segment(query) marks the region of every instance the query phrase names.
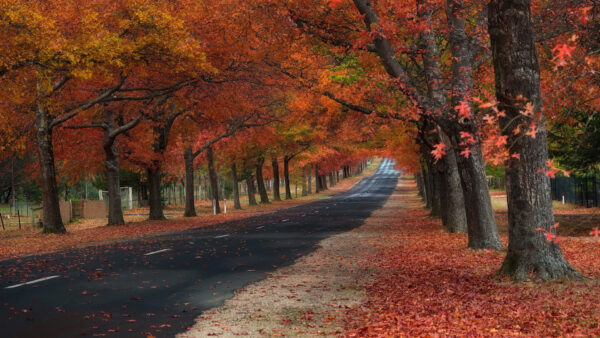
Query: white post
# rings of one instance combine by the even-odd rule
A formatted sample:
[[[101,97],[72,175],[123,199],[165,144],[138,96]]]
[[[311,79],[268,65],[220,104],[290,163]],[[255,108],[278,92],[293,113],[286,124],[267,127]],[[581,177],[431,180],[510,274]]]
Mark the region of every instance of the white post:
[[[103,200],[102,190],[100,190],[98,191],[99,195],[99,200]]]
[[[213,198],[213,215],[216,215],[216,202]]]
[[[224,212],[226,215],[227,211],[227,206],[226,199],[224,199]]]
[[[564,206],[565,202],[565,196],[563,192],[562,197],[562,203]]]

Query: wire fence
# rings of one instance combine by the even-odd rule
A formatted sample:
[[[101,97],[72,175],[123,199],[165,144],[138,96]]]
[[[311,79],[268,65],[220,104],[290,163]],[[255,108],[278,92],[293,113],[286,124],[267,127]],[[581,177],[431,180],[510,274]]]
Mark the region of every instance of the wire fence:
[[[566,203],[574,204],[590,208],[599,206],[600,198],[600,193],[599,189],[600,183],[600,177],[594,173],[593,175],[588,175],[565,177],[556,177],[551,179],[551,185],[552,197],[554,200],[563,201]]]

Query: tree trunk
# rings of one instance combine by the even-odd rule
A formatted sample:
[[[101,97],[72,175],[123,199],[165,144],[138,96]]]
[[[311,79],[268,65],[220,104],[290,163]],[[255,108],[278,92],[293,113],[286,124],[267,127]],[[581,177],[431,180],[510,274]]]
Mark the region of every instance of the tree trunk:
[[[48,117],[42,107],[38,107],[36,114],[36,135],[38,146],[38,151],[41,174],[41,179],[43,203],[43,233],[67,233],[62,220],[60,212],[59,197],[57,186],[52,139],[52,130],[49,126]]]
[[[444,159],[444,180],[441,182],[446,186],[444,187],[445,199],[444,203],[446,210],[446,227],[450,233],[467,233],[467,224],[465,204],[456,156],[453,151],[448,151]],[[495,232],[497,239],[497,232]]]
[[[493,210],[486,179],[485,167],[481,150],[481,142],[477,125],[468,119],[459,123],[454,121],[455,127],[451,136],[451,142],[454,146],[465,204],[469,206],[466,211],[469,244],[470,248],[480,249],[487,248],[502,249],[503,247],[499,239]],[[473,58],[472,46],[466,32],[465,21],[464,4],[462,0],[446,1],[446,11],[452,56],[452,93],[451,98],[452,108],[466,103],[470,109],[470,99],[473,89],[473,70],[472,66]],[[463,150],[459,145],[463,142],[460,136],[461,131],[468,132],[474,139],[474,143],[467,146],[471,152],[467,158],[459,153]],[[456,110],[454,115],[458,116]]]
[[[195,209],[194,186],[194,165],[193,150],[191,146],[187,146],[184,151],[184,158],[186,178],[185,179],[185,208],[184,217],[193,217],[198,216]]]
[[[105,162],[107,178],[107,186],[109,203],[108,210],[108,225],[117,225],[125,223],[122,209],[122,205],[120,191],[120,183],[119,160],[114,144],[114,139],[110,137],[110,130],[105,128],[105,134],[103,147],[105,152]]]
[[[303,196],[308,196],[307,187],[306,167],[303,167],[302,172],[302,180],[301,195]]]
[[[330,185],[331,187],[335,186],[336,182],[335,181],[334,173],[332,172],[330,172],[329,175]]]
[[[207,147],[207,155],[208,165],[209,179],[212,195],[212,200],[214,204],[214,209],[217,215],[221,213],[219,195],[218,178],[214,163],[214,153],[212,147]]]
[[[438,173],[437,165],[433,165],[430,174],[430,182],[432,190],[431,209],[430,215],[433,217],[441,217],[441,207],[440,188],[441,182]]]
[[[505,111],[506,116],[500,119],[500,125],[508,138],[507,143],[510,153],[519,157],[512,157],[506,168],[509,234],[509,242],[507,255],[499,272],[518,280],[524,280],[532,273],[544,280],[580,276],[564,258],[558,243],[552,240],[547,240],[546,233],[556,234],[550,190],[550,179],[545,173],[548,156],[547,151],[545,119],[542,110],[539,64],[531,22],[530,0],[496,0],[489,3],[488,9],[490,34],[495,75],[496,95],[500,110]],[[512,133],[519,122],[528,126],[532,123],[537,123],[538,131],[533,137]],[[526,103],[533,103],[533,112],[541,118],[535,122],[521,113]],[[539,227],[545,231],[537,231]]]
[[[236,164],[234,162],[231,167],[232,180],[233,184],[233,195],[234,209],[238,210],[242,209],[241,206],[240,199],[239,186],[237,172]]]
[[[284,156],[284,172],[285,190],[286,200],[292,199],[290,184],[289,165],[290,160],[291,160],[288,156]]]
[[[149,205],[150,209],[149,220],[164,220],[165,218],[163,211],[163,208],[161,196],[161,172],[160,168],[156,167],[147,169],[149,190]]]
[[[276,201],[281,201],[280,193],[280,189],[279,182],[280,182],[279,171],[278,161],[277,157],[273,157],[272,159],[273,177],[273,200]]]
[[[255,196],[255,189],[254,185],[252,172],[250,168],[246,167],[245,166],[244,171],[245,179],[247,186],[249,205],[257,205],[257,202]]]
[[[265,204],[270,202],[269,201],[268,195],[266,190],[262,172],[264,163],[264,158],[260,157],[257,161],[255,169],[256,169],[256,175],[257,183],[259,194],[261,200],[261,204]]]

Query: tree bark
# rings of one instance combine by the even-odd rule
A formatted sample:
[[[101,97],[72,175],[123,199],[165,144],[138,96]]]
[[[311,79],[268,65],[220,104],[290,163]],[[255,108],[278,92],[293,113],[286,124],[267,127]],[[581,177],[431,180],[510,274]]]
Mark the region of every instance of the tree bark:
[[[444,185],[445,200],[444,202],[446,210],[446,227],[449,232],[454,233],[467,233],[467,220],[464,195],[463,194],[456,155],[453,151],[448,151],[444,159],[444,178],[442,182]]]
[[[44,107],[38,103],[36,114],[36,137],[38,145],[38,151],[41,174],[41,179],[43,203],[43,233],[66,233],[66,229],[63,224],[60,212],[59,198],[57,186],[52,139],[52,130],[49,125],[48,117]]]
[[[508,253],[498,273],[523,281],[532,273],[542,280],[576,277],[580,276],[565,259],[558,243],[547,239],[545,233],[556,234],[550,189],[550,179],[545,173],[548,156],[547,151],[545,119],[542,110],[539,63],[531,21],[530,0],[497,0],[490,2],[488,8],[489,26],[495,75],[496,95],[500,110],[505,111],[506,116],[500,119],[500,125],[508,138],[507,145],[512,155],[518,155],[518,158],[512,157],[506,168],[509,235]],[[537,123],[538,131],[533,137],[512,132],[521,123],[528,126],[532,123]],[[535,121],[521,113],[525,108],[525,103],[533,104],[534,117],[538,114],[539,119]],[[539,227],[545,231],[537,231]]]
[[[320,177],[319,172],[318,165],[315,165],[315,193],[317,193],[317,194],[322,190]]]
[[[110,133],[109,129],[105,129],[105,134],[103,147],[105,152],[105,162],[107,178],[107,184],[109,204],[108,213],[108,225],[117,225],[125,223],[122,208],[120,189],[120,183],[119,160],[117,152],[114,145],[114,139],[110,139]]]
[[[234,209],[238,210],[242,209],[241,206],[240,200],[239,185],[237,173],[237,168],[235,163],[233,163],[231,167],[232,180],[233,184],[233,193]]]
[[[292,199],[290,184],[289,165],[290,160],[292,159],[287,156],[284,156],[284,173],[285,189],[285,193],[286,197],[285,197],[287,200]]]
[[[280,182],[279,171],[278,161],[277,157],[273,157],[272,159],[273,177],[273,200],[276,201],[281,201],[280,193],[280,189],[279,182]]]
[[[148,176],[149,196],[149,205],[150,209],[149,220],[164,220],[165,218],[163,211],[163,208],[161,194],[161,170],[158,166],[154,168],[148,168],[147,171]]]
[[[248,193],[249,205],[256,205],[258,204],[255,197],[255,190],[254,181],[251,169],[245,166],[244,171],[245,179],[247,186]]]
[[[260,157],[257,160],[256,167],[255,165],[257,183],[259,194],[261,200],[261,204],[265,204],[269,203],[269,200],[268,195],[266,190],[262,172],[264,163],[264,158]]]
[[[186,178],[185,179],[185,208],[184,217],[193,217],[198,216],[195,209],[194,186],[194,165],[193,150],[191,146],[187,146],[184,151],[184,158]]]
[[[307,188],[307,182],[306,167],[303,167],[302,170],[302,183],[301,192],[301,196],[306,196],[308,195]]]
[[[310,196],[312,193],[312,175],[310,169],[308,170],[307,187],[307,192]]]
[[[212,147],[208,147],[207,150],[208,169],[209,175],[209,179],[211,190],[212,196],[212,200],[214,204],[214,209],[217,215],[221,213],[220,204],[220,200],[218,182],[218,178],[214,163],[214,152]]]

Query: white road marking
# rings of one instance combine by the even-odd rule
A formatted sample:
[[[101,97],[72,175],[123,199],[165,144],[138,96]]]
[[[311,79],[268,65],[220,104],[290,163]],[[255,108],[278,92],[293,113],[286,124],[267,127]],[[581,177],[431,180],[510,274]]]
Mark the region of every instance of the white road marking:
[[[44,281],[60,277],[59,275],[56,275],[52,276],[46,277],[31,281],[14,285],[6,287],[4,288],[6,289],[10,289],[20,287],[24,285],[28,285]]]
[[[285,222],[289,221],[289,219],[285,219],[280,222]]]
[[[222,235],[214,237],[216,239],[228,237],[230,235],[225,234],[227,235]]]
[[[143,255],[147,256],[152,255],[168,251],[173,250],[169,248],[170,249],[164,249],[156,251],[150,252]]]
[[[263,227],[265,226],[260,226],[255,229],[258,229],[265,228]]]

